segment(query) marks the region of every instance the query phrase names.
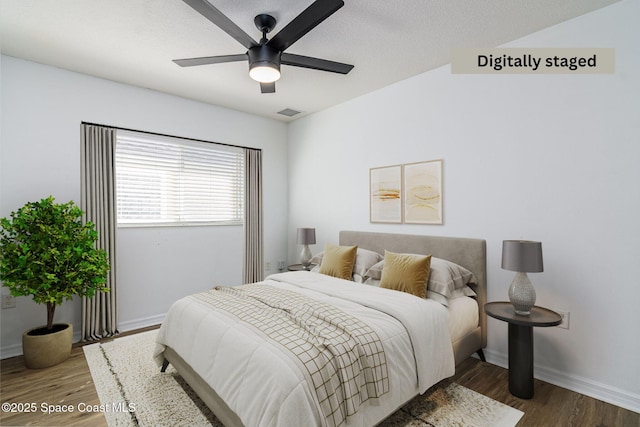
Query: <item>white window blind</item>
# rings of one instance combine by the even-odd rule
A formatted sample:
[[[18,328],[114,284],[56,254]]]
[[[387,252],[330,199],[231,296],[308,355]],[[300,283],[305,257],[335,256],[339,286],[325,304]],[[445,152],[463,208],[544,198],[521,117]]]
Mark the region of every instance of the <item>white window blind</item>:
[[[210,224],[231,225],[242,224],[243,218],[244,184],[244,149],[236,147],[126,131],[118,131],[116,146],[116,176],[118,225],[201,225]]]

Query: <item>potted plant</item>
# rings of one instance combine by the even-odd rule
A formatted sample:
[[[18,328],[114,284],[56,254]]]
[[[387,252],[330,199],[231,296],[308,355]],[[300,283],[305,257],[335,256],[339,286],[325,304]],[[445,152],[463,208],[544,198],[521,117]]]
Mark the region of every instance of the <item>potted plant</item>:
[[[36,202],[29,202],[6,218],[0,219],[0,278],[13,296],[31,296],[36,303],[47,305],[47,324],[23,333],[23,352],[27,368],[42,368],[55,365],[65,360],[70,355],[73,332],[72,324],[54,324],[53,320],[56,307],[75,295],[91,297],[97,292],[107,292],[106,282],[109,266],[106,252],[95,247],[97,235],[93,222],[81,223],[83,212],[72,202],[57,204],[52,196]]]

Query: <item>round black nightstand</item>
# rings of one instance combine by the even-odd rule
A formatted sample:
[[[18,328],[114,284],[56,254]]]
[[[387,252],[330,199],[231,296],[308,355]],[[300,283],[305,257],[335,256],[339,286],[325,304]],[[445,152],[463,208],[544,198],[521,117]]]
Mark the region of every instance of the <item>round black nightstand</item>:
[[[291,264],[293,265],[289,265],[287,268],[288,271],[310,271],[312,268],[316,266],[316,264],[311,264],[308,269],[306,268],[301,264]]]
[[[514,312],[514,308],[510,302],[493,302],[485,304],[484,308],[487,315],[508,323],[509,373],[509,390],[514,396],[526,399],[532,398],[534,394],[533,379],[533,327],[547,327],[559,325],[562,321],[562,317],[554,311],[541,307],[536,306],[532,307],[530,315],[519,315]]]

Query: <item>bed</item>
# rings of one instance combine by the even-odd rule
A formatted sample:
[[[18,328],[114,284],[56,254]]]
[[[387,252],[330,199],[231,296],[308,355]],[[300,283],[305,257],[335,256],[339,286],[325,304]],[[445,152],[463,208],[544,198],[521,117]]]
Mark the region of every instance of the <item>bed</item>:
[[[275,296],[311,298],[320,306],[330,305],[373,330],[374,342],[366,345],[375,348],[384,347],[382,364],[365,368],[367,363],[378,358],[360,355],[364,363],[363,372],[368,373],[366,389],[369,394],[354,401],[338,396],[340,408],[354,406],[341,416],[327,415],[333,409],[331,399],[318,397],[327,390],[317,387],[315,373],[303,370],[305,362],[286,353],[280,342],[275,343],[264,337],[276,328],[244,323],[238,319],[245,314],[233,313],[236,302],[249,297],[234,289],[223,289],[216,294],[231,293],[228,311],[209,311],[203,302],[192,296],[177,301],[170,310],[159,332],[155,358],[164,370],[170,363],[225,426],[262,425],[276,426],[297,425],[345,425],[370,426],[379,423],[409,400],[443,379],[453,375],[455,365],[475,353],[483,359],[482,350],[486,345],[486,318],[483,308],[486,298],[486,242],[476,239],[350,231],[340,231],[339,247],[357,246],[359,250],[386,253],[430,255],[462,266],[473,274],[473,281],[467,285],[475,292],[474,298],[462,296],[446,306],[430,298],[422,299],[404,293],[310,272],[293,272],[273,275],[257,286],[241,287],[243,292],[252,292],[260,297],[266,288]],[[454,330],[451,321],[463,301],[467,309],[473,304],[473,324]],[[384,372],[377,377],[370,372]],[[260,317],[263,311],[256,311],[255,316]],[[424,324],[436,325],[425,329]]]

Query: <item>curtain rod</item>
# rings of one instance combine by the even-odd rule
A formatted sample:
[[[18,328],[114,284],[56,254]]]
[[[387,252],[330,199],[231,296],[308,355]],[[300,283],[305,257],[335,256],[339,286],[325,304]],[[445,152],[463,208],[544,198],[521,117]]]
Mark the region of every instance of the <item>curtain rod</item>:
[[[263,151],[259,148],[248,147],[244,146],[231,144],[204,140],[200,139],[172,135],[159,133],[158,132],[144,131],[133,129],[95,123],[83,121],[80,123],[83,125],[97,126],[119,130],[159,136],[181,139],[191,141],[201,142],[215,144],[232,147],[246,149],[250,149],[252,150]]]

